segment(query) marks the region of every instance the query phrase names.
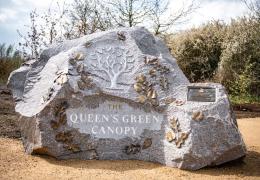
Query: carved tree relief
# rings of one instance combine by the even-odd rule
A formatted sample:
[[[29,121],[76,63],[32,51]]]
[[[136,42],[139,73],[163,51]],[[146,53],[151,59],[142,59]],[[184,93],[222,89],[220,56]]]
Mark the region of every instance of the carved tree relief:
[[[91,61],[93,61],[91,64],[91,68],[95,71],[103,72],[108,76],[103,78],[108,79],[109,77],[110,85],[109,89],[120,89],[118,86],[118,79],[121,75],[125,73],[129,73],[133,70],[134,66],[134,61],[133,54],[130,54],[130,51],[124,48],[120,47],[108,47],[104,48],[96,49],[94,54],[91,55]]]

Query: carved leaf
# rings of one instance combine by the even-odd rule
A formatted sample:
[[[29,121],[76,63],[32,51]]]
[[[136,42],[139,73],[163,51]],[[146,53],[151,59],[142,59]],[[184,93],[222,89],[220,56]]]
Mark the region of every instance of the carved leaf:
[[[176,138],[175,133],[171,132],[167,132],[166,134],[166,138],[168,142],[171,142]]]

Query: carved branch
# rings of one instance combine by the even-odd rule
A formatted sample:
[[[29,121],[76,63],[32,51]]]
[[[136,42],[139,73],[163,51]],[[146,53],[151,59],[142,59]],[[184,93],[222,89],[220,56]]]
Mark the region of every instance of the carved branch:
[[[111,84],[111,88],[117,88],[117,80],[120,75],[124,73],[128,73],[131,72],[134,67],[132,63],[134,62],[133,55],[129,55],[129,50],[127,51],[123,48],[115,48],[109,47],[111,48],[104,48],[96,50],[96,52],[93,59],[97,63],[92,63],[91,66],[93,70],[101,72],[101,71],[106,73],[110,79]]]

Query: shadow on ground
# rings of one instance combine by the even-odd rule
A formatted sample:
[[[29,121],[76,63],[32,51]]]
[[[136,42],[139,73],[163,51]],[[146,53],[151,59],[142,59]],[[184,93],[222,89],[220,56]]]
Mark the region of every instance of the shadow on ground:
[[[58,160],[52,157],[45,155],[35,155],[43,159],[52,164],[60,166],[72,167],[73,168],[93,169],[108,170],[112,171],[123,172],[131,170],[142,169],[151,169],[158,168],[162,167],[162,165],[158,163],[141,161],[139,160],[79,160],[75,159],[65,160]]]
[[[127,172],[125,171],[140,169],[138,170],[147,169],[151,170],[152,169],[165,167],[157,163],[145,162],[137,160],[115,160],[111,161],[101,160],[57,160],[48,156],[38,156],[40,157],[48,162],[57,166],[63,166],[70,167],[78,169],[78,168],[89,169],[94,169],[107,170],[121,172]],[[247,156],[218,166],[212,167],[208,167],[195,171],[183,171],[190,174],[191,173],[195,175],[205,175],[216,176],[231,175],[235,175],[239,177],[260,177],[260,153],[255,151],[248,151]],[[171,169],[169,166],[165,168]]]
[[[235,175],[243,177],[243,176],[247,176],[260,177],[260,153],[255,151],[248,151],[246,157],[236,160],[214,167],[208,167],[197,171],[193,171],[192,173],[197,174],[202,174],[214,176],[229,175]]]

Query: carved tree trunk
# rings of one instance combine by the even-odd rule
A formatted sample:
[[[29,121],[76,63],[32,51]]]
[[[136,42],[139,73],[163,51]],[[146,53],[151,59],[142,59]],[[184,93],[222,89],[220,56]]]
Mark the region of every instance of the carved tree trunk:
[[[109,79],[111,79],[111,83],[110,88],[115,89],[119,88],[117,86],[117,80],[120,74],[116,74]]]

